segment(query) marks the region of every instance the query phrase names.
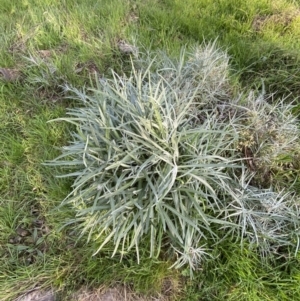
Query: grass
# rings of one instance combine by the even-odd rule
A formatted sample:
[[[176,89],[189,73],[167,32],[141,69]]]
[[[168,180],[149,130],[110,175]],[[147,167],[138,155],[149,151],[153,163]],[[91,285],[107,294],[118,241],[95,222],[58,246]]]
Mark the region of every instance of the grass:
[[[78,238],[78,234],[67,228],[60,229],[64,222],[73,215],[69,207],[55,211],[55,207],[71,192],[71,181],[53,178],[62,171],[50,169],[40,163],[54,158],[60,153],[58,148],[68,143],[72,128],[62,123],[47,123],[48,120],[65,116],[66,109],[77,107],[78,101],[64,98],[71,95],[60,86],[68,84],[79,89],[84,85],[90,87],[95,84],[95,72],[101,77],[111,77],[111,68],[121,75],[131,70],[130,59],[118,51],[117,40],[124,39],[130,43],[136,43],[141,49],[164,50],[172,57],[179,57],[179,51],[184,44],[189,49],[193,44],[217,39],[217,45],[230,54],[232,94],[242,88],[246,91],[262,89],[262,81],[267,93],[274,93],[274,100],[286,95],[285,103],[294,101],[294,113],[298,115],[300,107],[298,103],[299,79],[299,1],[253,1],[249,4],[243,1],[211,1],[207,0],[171,1],[94,1],[90,0],[66,1],[39,1],[29,0],[17,5],[7,0],[1,0],[0,27],[0,54],[1,68],[14,68],[20,70],[21,76],[17,82],[0,81],[0,173],[0,259],[0,300],[13,300],[18,294],[35,286],[52,287],[60,291],[62,298],[85,284],[93,286],[112,285],[117,282],[124,283],[145,294],[160,293],[163,280],[168,279],[181,283],[172,297],[185,300],[300,300],[300,293],[298,285],[300,274],[299,257],[293,258],[289,249],[283,251],[285,256],[262,267],[254,250],[241,249],[238,244],[226,241],[215,250],[219,255],[217,260],[207,262],[193,281],[189,281],[186,270],[167,269],[174,263],[163,255],[159,258],[146,259],[137,264],[135,252],[129,252],[121,263],[119,258],[109,258],[115,246],[108,244],[100,255],[92,257],[94,245]],[[293,188],[299,197],[299,149],[281,158],[270,172],[271,177],[282,183],[288,179],[296,184]],[[141,243],[140,249],[144,258],[148,257],[149,242],[146,238]]]

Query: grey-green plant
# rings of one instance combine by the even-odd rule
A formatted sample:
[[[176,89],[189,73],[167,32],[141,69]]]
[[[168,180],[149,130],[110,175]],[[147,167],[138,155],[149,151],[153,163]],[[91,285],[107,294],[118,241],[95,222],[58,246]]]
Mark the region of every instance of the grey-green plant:
[[[150,237],[150,257],[159,256],[162,248],[172,250],[174,267],[188,266],[191,274],[200,267],[203,260],[213,255],[212,248],[226,238],[258,248],[262,254],[275,254],[281,246],[292,246],[297,253],[298,247],[298,234],[300,223],[298,218],[299,204],[293,193],[271,188],[266,189],[252,183],[255,172],[251,167],[248,153],[255,154],[258,150],[282,143],[276,135],[271,139],[259,139],[259,130],[255,128],[253,112],[258,116],[263,115],[266,108],[271,106],[270,112],[275,115],[274,125],[278,130],[284,124],[292,124],[291,128],[285,126],[285,131],[298,135],[295,119],[288,121],[290,110],[279,110],[278,104],[268,105],[263,97],[234,95],[230,86],[228,55],[216,48],[215,42],[193,48],[191,52],[183,50],[178,60],[171,59],[165,54],[149,55],[132,62],[132,72],[128,76],[112,73],[112,78],[98,79],[96,87],[80,90],[67,85],[66,90],[74,93],[74,98],[80,101],[78,107],[68,110],[67,116],[57,120],[72,123],[76,128],[72,133],[72,141],[62,149],[62,155],[47,164],[65,168],[66,173],[60,177],[73,177],[72,191],[62,202],[62,206],[72,206],[75,216],[65,224],[79,229],[79,234],[99,243],[95,254],[101,251],[108,242],[113,241],[114,249],[111,255],[125,256],[129,250],[135,249],[138,262],[140,258],[139,246],[144,237]],[[247,144],[248,131],[256,143]],[[286,134],[284,142],[288,144],[292,134]]]

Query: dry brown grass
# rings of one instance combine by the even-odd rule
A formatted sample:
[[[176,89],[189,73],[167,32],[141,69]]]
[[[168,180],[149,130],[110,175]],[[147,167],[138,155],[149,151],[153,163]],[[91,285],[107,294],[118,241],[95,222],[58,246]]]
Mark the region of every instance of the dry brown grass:
[[[122,285],[117,285],[111,288],[103,287],[92,289],[86,288],[88,287],[83,287],[79,290],[73,293],[69,296],[62,299],[57,297],[57,294],[53,290],[49,290],[35,289],[18,297],[15,301],[55,301],[59,300],[74,301],[167,301],[174,300],[175,295],[178,294],[180,286],[178,283],[174,283],[171,279],[165,279],[162,284],[161,294],[156,294],[149,296],[142,295],[135,292],[130,288],[126,286]]]
[[[18,297],[15,301],[55,301],[55,295],[53,291],[54,290],[47,290],[35,289],[27,293],[25,293]]]
[[[112,288],[102,288],[91,290],[84,288],[78,292],[73,294],[70,300],[79,301],[147,301],[154,300],[161,301],[166,299],[158,297],[147,297],[139,295],[135,293],[128,288],[123,286],[119,286]]]
[[[252,23],[252,27],[255,31],[259,32],[261,31],[267,26],[275,24],[285,27],[289,26],[290,23],[294,21],[294,19],[300,16],[300,9],[295,9],[297,10],[289,10],[285,12],[281,12],[270,15],[259,15],[255,17]]]

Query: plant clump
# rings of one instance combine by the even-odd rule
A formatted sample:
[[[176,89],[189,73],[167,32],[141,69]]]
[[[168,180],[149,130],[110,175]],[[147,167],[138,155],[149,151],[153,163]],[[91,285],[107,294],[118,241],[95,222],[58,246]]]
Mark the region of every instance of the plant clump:
[[[270,182],[268,188],[261,184],[262,178],[258,176],[280,156],[286,155],[299,146],[298,129],[295,118],[291,115],[291,107],[281,102],[268,103],[263,95],[256,96],[252,93],[248,96],[240,95],[234,96],[230,85],[228,55],[216,49],[214,43],[197,47],[191,52],[182,51],[178,60],[173,60],[165,54],[149,55],[133,62],[131,75],[122,77],[113,72],[112,78],[99,80],[96,87],[86,90],[67,87],[82,104],[76,108],[69,109],[66,117],[58,119],[77,126],[72,135],[72,142],[62,150],[62,155],[47,164],[66,168],[67,172],[61,176],[74,178],[71,192],[61,204],[74,207],[74,217],[67,225],[80,228],[80,235],[99,243],[95,253],[100,252],[109,242],[113,242],[112,255],[124,256],[134,248],[139,262],[141,253],[139,248],[143,238],[149,239],[149,256],[158,256],[162,250],[172,253],[175,267],[189,266],[191,274],[200,267],[203,260],[213,256],[213,247],[227,238],[258,249],[262,255],[277,254],[280,248],[290,246],[298,250],[298,231],[300,224],[298,217],[299,203],[292,191],[284,191],[279,181],[274,188]]]

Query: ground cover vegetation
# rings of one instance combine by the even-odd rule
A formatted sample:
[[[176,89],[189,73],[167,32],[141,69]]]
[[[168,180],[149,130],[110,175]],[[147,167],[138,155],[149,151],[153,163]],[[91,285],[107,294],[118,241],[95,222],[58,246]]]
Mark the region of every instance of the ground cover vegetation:
[[[17,4],[11,1],[1,0],[0,95],[1,140],[0,159],[0,267],[0,300],[14,300],[19,295],[34,288],[54,289],[61,300],[74,300],[73,292],[83,287],[94,288],[123,285],[138,293],[170,300],[300,300],[299,280],[300,270],[298,250],[300,181],[299,176],[299,94],[299,35],[300,9],[298,1],[211,1],[207,0],[123,1],[23,1]],[[121,46],[121,39],[129,43],[126,52]]]

